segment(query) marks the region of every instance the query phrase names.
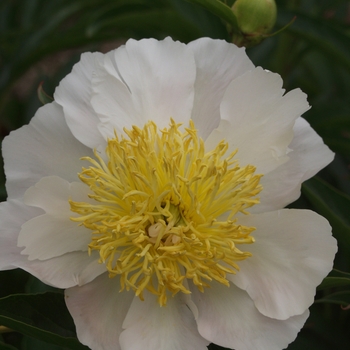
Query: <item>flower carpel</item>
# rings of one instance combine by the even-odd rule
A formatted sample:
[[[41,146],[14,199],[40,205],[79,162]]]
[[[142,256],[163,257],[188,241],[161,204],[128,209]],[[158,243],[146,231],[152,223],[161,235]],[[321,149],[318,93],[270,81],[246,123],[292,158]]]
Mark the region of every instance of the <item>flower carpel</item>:
[[[173,295],[179,292],[190,293],[186,279],[190,279],[202,292],[207,285],[206,281],[216,281],[229,286],[226,274],[234,274],[239,268],[237,261],[244,260],[252,254],[239,250],[237,245],[253,243],[255,239],[250,235],[254,228],[238,225],[236,216],[239,212],[245,214],[248,208],[259,202],[256,196],[262,188],[259,182],[261,175],[255,175],[255,166],[240,167],[234,158],[236,151],[225,158],[229,146],[222,140],[213,150],[206,152],[203,140],[199,138],[193,122],[181,132],[181,126],[171,120],[170,127],[159,131],[154,122],[149,122],[141,129],[135,126],[130,130],[125,130],[126,136],[108,140],[105,160],[95,151],[95,159],[85,157],[92,165],[82,170],[78,178],[91,189],[90,197],[94,203],[70,201],[71,210],[80,216],[70,218],[93,231],[88,251],[98,250],[100,255],[100,262],[105,264],[111,278],[119,275],[122,289],[133,290],[142,300],[142,291],[146,289],[158,296],[159,304],[165,306],[169,290]]]

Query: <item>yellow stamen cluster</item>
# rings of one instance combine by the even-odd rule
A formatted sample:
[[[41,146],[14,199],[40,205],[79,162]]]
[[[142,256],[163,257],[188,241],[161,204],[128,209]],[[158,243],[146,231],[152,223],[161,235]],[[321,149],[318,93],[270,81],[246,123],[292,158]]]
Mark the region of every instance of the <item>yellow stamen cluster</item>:
[[[82,170],[78,178],[91,189],[90,202],[70,202],[71,210],[80,215],[71,218],[93,231],[89,251],[99,251],[100,262],[105,264],[111,278],[119,275],[122,289],[133,290],[141,298],[144,288],[157,295],[160,305],[166,304],[168,290],[174,295],[179,292],[190,293],[186,280],[190,279],[202,292],[212,279],[229,286],[226,274],[234,274],[239,268],[236,262],[251,256],[249,252],[241,252],[236,246],[255,242],[250,233],[255,229],[237,224],[236,213],[246,213],[246,209],[259,202],[256,196],[261,190],[259,183],[261,175],[255,175],[255,166],[240,167],[234,158],[235,152],[224,158],[229,147],[223,140],[212,150],[206,153],[203,140],[199,138],[193,123],[181,132],[180,126],[171,120],[170,127],[159,131],[154,122],[148,122],[143,129],[133,126],[131,130],[124,130],[127,136],[108,140],[105,160],[95,151],[95,159],[85,157],[92,165]]]

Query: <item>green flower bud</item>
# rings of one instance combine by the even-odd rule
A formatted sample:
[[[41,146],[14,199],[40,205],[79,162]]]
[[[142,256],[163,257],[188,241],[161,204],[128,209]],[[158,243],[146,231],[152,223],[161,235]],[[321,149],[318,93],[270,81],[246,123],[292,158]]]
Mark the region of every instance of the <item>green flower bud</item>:
[[[236,0],[231,9],[237,18],[238,26],[245,39],[245,46],[250,46],[258,43],[264,39],[265,35],[270,32],[276,22],[277,10],[276,4],[274,0]]]

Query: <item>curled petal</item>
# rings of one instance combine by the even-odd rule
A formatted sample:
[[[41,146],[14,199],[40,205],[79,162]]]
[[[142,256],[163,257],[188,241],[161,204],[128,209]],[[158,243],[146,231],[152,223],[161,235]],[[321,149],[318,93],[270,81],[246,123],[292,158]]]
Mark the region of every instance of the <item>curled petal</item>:
[[[149,120],[153,120],[161,128],[168,126],[171,117],[178,122],[189,122],[193,105],[194,85],[196,70],[193,55],[190,49],[185,45],[168,38],[163,41],[157,41],[152,39],[138,41],[130,40],[122,47],[106,56],[92,82],[93,86],[93,91],[91,103],[102,123],[100,130],[107,137],[114,137],[114,129],[121,133],[125,127],[129,128],[133,125],[143,126]]]
[[[257,167],[257,172],[263,174],[268,173],[288,160],[288,148],[293,138],[293,127],[296,119],[304,112],[309,109],[305,94],[296,89],[284,95],[284,89],[282,89],[282,80],[279,75],[264,70],[259,67],[247,72],[230,83],[222,100],[220,110],[222,120],[217,129],[213,131],[206,141],[206,146],[210,149],[218,140],[225,139],[229,144],[229,153],[238,148],[237,156],[241,165],[252,164]]]
[[[227,42],[223,40],[212,40],[208,38],[201,38],[192,42],[188,45],[193,51],[196,64],[196,72],[194,104],[192,114],[192,118],[199,132],[199,134],[204,140],[208,137],[212,130],[218,126],[220,121],[220,104],[227,88],[231,81],[244,74],[246,71],[254,69],[254,65],[247,56],[244,48],[239,48],[233,45],[227,45]]]
[[[268,317],[284,320],[292,316],[301,314],[313,303],[316,288],[332,268],[334,256],[337,250],[336,240],[331,236],[331,227],[325,219],[312,211],[304,210],[285,209],[278,211],[246,216],[239,221],[243,224],[257,227],[254,233],[255,243],[245,247],[253,256],[239,263],[240,269],[236,276],[231,276],[230,280],[248,293],[261,313]]]
[[[283,349],[296,338],[297,334],[304,324],[309,314],[308,310],[304,310],[303,314],[295,316],[283,321],[278,320],[264,316],[258,311],[253,302],[246,292],[232,285],[228,287],[221,285],[213,285],[212,288],[208,288],[204,293],[200,293],[196,287],[193,288],[193,300],[197,306],[199,313],[197,321],[199,333],[206,339],[214,343],[231,349],[244,350],[250,350],[254,349],[265,350],[279,350]]]
[[[265,174],[261,179],[261,183],[264,189],[260,194],[260,204],[252,208],[251,212],[262,212],[280,209],[296,200],[300,195],[301,183],[305,181],[313,176],[332,161],[334,157],[334,153],[330,151],[328,147],[324,144],[322,140],[310,126],[308,122],[302,118],[298,118],[294,126],[294,138],[289,146],[290,150],[288,154],[288,161],[269,173]]]

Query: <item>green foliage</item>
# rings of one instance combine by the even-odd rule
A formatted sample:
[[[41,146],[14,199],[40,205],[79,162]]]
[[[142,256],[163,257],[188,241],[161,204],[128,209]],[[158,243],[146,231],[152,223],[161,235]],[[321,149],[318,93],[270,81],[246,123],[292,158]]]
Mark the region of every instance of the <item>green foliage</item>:
[[[234,14],[231,10],[231,8],[222,2],[218,0],[186,0],[194,4],[198,4],[198,5],[202,6],[211,12],[216,15],[236,30],[238,30],[238,27],[237,20]]]
[[[340,305],[345,309],[343,310],[349,309],[350,301],[350,273],[345,272],[334,269],[323,281],[318,287],[318,291],[325,290],[329,291],[322,297],[316,300],[316,303],[328,303]]]
[[[313,178],[303,184],[303,192],[308,199],[313,205],[316,211],[317,211],[328,219],[332,226],[334,235],[342,246],[346,248],[350,254],[350,197],[338,191],[325,182],[317,178]]]
[[[76,339],[73,321],[66,309],[62,293],[51,292],[47,292],[43,294],[19,294],[13,295],[0,299],[0,323],[5,326],[21,333],[44,341],[50,343],[76,350],[83,350],[88,348],[80,344]],[[60,317],[55,316],[60,314]]]
[[[278,73],[283,77],[286,91],[298,87],[308,94],[312,108],[305,117],[333,151],[337,152],[336,160],[316,177],[304,183],[301,198],[293,205],[314,210],[328,219],[332,226],[339,245],[335,268],[319,287],[310,317],[297,339],[288,349],[295,350],[346,349],[350,340],[347,329],[350,319],[350,311],[347,307],[350,303],[350,69],[350,48],[349,3],[344,0],[276,0],[278,10],[276,26],[271,31],[276,31],[283,27],[296,16],[296,21],[281,33],[264,41],[260,45],[247,49],[248,54],[255,64]],[[123,43],[129,38],[155,37],[160,39],[169,36],[186,43],[202,36],[230,40],[239,32],[236,19],[231,10],[234,0],[49,0],[1,0],[0,8],[0,138],[5,137],[10,131],[27,123],[41,104],[48,101],[58,83],[78,60],[81,52],[99,50],[106,51]],[[44,350],[87,349],[76,340],[74,325],[65,306],[62,293],[54,291],[21,270],[0,272],[0,324],[14,330],[0,334],[0,349]],[[4,174],[0,173],[0,197],[3,201],[6,197]],[[209,350],[224,349],[214,345],[210,345]]]

